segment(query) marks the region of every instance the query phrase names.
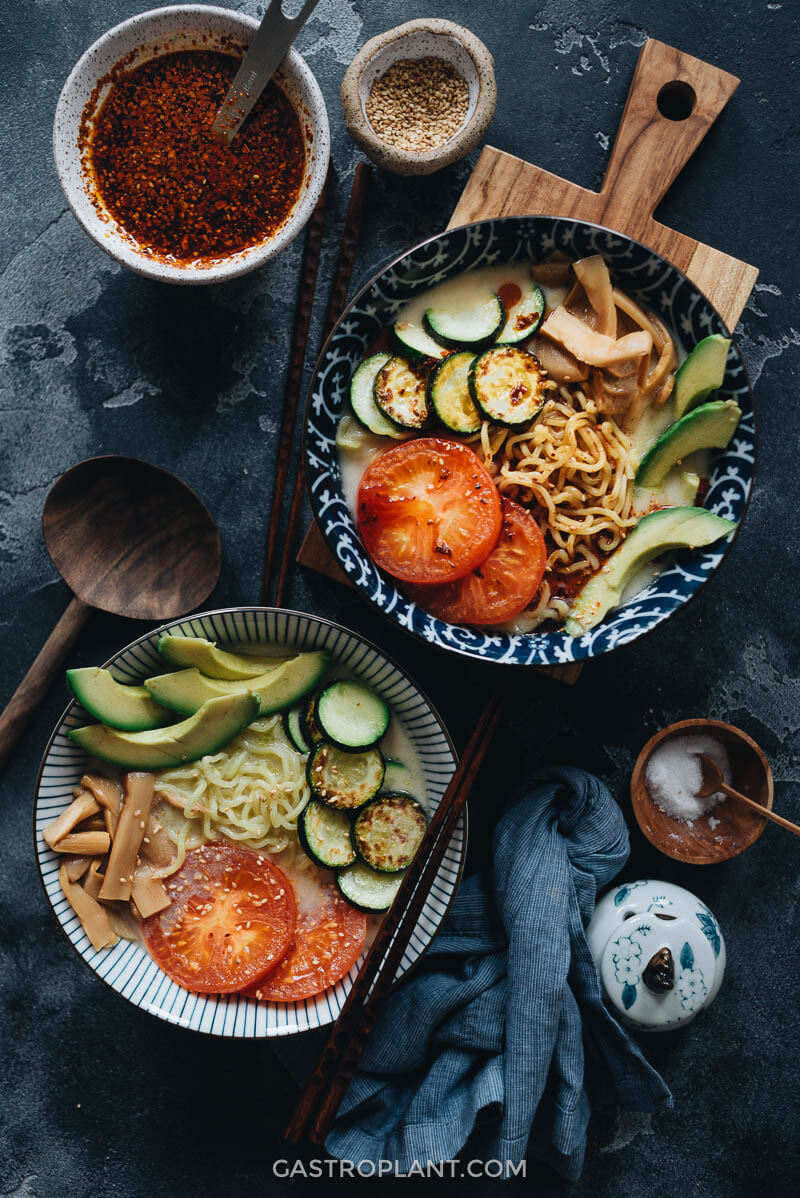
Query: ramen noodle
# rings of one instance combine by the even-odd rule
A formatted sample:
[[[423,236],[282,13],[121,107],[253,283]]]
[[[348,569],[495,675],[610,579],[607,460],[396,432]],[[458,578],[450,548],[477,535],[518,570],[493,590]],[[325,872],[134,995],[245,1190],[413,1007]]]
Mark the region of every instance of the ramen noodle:
[[[444,424],[443,436],[461,435],[481,459],[502,498],[517,502],[531,513],[545,537],[546,563],[542,582],[530,605],[515,618],[514,631],[529,631],[543,623],[564,624],[573,598],[643,517],[642,503],[660,507],[665,496],[634,493],[641,449],[667,426],[678,356],[672,336],[662,320],[613,284],[603,258],[594,256],[574,263],[555,258],[541,264],[513,263],[467,272],[413,298],[400,312],[394,326],[394,338],[409,348],[414,369],[423,379],[456,344],[446,325],[438,330],[430,320],[456,319],[465,311],[482,311],[475,298],[495,291],[498,296],[530,294],[530,278],[540,290],[543,320],[534,335],[516,334],[509,324],[497,338],[498,346],[523,344],[542,372],[541,405],[525,423],[515,415],[513,389],[498,406],[508,406],[496,416],[478,395],[475,359],[471,368],[469,387],[480,423],[462,429],[440,413],[434,384],[428,383],[428,398],[434,406],[421,430],[424,436],[434,416]],[[367,428],[341,456],[343,487],[353,511],[359,482],[375,456],[396,442],[367,423]],[[426,335],[444,333],[442,349]],[[419,357],[428,351],[434,356],[427,365]],[[389,436],[402,438],[403,433],[391,429]]]
[[[296,844],[297,818],[309,799],[304,760],[286,739],[280,715],[254,721],[222,751],[188,765],[157,774],[156,793],[173,806],[177,805],[183,818],[177,820],[165,814],[163,819],[165,830],[177,847],[179,867],[187,851],[206,841],[225,837],[251,848],[279,854]]]
[[[639,519],[633,512],[633,483],[637,463],[630,439],[611,418],[599,419],[595,403],[578,386],[572,390],[562,383],[557,398],[548,400],[541,415],[531,427],[519,433],[483,422],[480,435],[480,451],[500,493],[533,509],[538,520],[547,528],[549,548],[545,580],[529,627],[548,620],[563,621],[569,608],[558,588],[568,589],[569,579],[597,570],[605,555],[613,551]]]

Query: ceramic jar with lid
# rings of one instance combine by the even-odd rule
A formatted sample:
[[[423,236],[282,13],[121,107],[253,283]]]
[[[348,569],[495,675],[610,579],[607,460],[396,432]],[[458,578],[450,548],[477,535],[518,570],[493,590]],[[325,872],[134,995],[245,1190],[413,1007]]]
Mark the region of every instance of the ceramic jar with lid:
[[[644,880],[622,884],[609,891],[599,902],[587,929],[587,939],[599,970],[606,998],[622,1021],[639,1031],[664,1031],[688,1023],[715,998],[723,978],[726,959],[725,942],[716,919],[705,905],[688,891],[674,884]]]

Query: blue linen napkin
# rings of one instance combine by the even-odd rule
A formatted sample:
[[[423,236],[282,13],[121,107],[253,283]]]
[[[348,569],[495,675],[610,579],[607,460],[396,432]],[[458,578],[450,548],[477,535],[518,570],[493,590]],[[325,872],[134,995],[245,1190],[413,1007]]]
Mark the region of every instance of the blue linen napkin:
[[[616,876],[629,855],[628,833],[622,813],[606,787],[591,775],[573,768],[548,768],[533,775],[522,798],[500,819],[494,834],[492,871],[466,879],[420,970],[396,990],[384,1006],[325,1146],[332,1155],[352,1161],[392,1160],[402,1172],[416,1163],[447,1161],[455,1158],[478,1123],[482,1158],[517,1163],[528,1155],[543,1161],[571,1180],[581,1175],[591,1098],[650,1113],[673,1106],[670,1090],[603,1004],[599,977],[584,934],[598,891]]]

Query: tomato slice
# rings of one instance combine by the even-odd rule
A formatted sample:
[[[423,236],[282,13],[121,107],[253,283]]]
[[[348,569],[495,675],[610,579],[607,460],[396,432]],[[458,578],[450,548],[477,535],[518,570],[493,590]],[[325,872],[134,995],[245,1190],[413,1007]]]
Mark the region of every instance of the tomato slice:
[[[347,904],[333,884],[323,886],[318,903],[309,909],[298,913],[294,942],[285,957],[263,978],[245,991],[249,996],[270,1001],[297,1001],[314,996],[339,981],[350,969],[361,953],[366,935],[366,915]]]
[[[357,504],[359,530],[371,557],[384,571],[404,581],[430,584],[448,582],[465,576],[486,558],[496,541],[501,527],[500,499],[492,479],[473,451],[461,443],[437,437],[414,439],[385,451],[372,461],[361,481]]]
[[[292,941],[297,916],[293,889],[285,874],[261,854],[227,843],[210,843],[188,853],[180,869],[164,881],[172,902],[165,910],[142,923],[147,946],[158,964],[169,977],[188,990],[206,993],[233,993],[258,980],[284,956]]]
[[[541,584],[547,557],[544,537],[536,521],[529,512],[513,501],[502,499],[503,522],[499,538],[493,550],[480,566],[461,580],[443,586],[406,588],[414,601],[431,614],[450,623],[476,625],[501,623],[518,615],[529,606]]]

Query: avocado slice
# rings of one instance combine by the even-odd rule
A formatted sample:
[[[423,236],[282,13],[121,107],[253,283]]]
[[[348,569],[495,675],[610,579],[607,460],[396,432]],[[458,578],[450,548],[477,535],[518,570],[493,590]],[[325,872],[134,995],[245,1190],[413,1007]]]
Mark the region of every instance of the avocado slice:
[[[180,667],[195,667],[208,677],[227,680],[242,680],[260,676],[284,663],[287,659],[283,657],[274,658],[242,655],[219,649],[215,642],[190,636],[166,634],[159,637],[158,650],[170,664]]]
[[[680,418],[690,409],[702,403],[710,393],[718,389],[723,383],[731,340],[714,333],[698,342],[676,372],[673,391],[674,406],[676,417]]]
[[[88,753],[126,769],[141,770],[157,770],[173,768],[219,751],[258,716],[259,702],[250,691],[209,700],[190,718],[166,728],[140,732],[124,732],[99,724],[69,730],[67,736]]]
[[[713,401],[696,408],[668,427],[643,457],[638,468],[635,481],[638,486],[657,487],[673,466],[698,450],[709,448],[725,448],[732,438],[741,417],[741,410],[734,400],[722,401]]]
[[[115,680],[107,669],[93,667],[66,670],[66,677],[68,686],[74,697],[90,714],[110,727],[127,731],[144,731],[161,727],[174,721],[174,714],[157,703],[143,686],[122,684]]]
[[[658,510],[642,518],[623,542],[608,559],[600,571],[589,580],[575,598],[565,625],[568,636],[579,636],[597,625],[611,609],[619,605],[626,586],[637,571],[651,560],[673,549],[706,546],[731,533],[737,524],[698,507],[676,507]]]
[[[292,706],[317,685],[328,665],[329,655],[321,650],[299,655],[266,674],[246,680],[235,681],[210,678],[194,668],[154,677],[146,680],[145,685],[151,697],[164,706],[185,714],[193,714],[207,700],[221,696],[238,694],[249,691],[256,695],[260,704],[259,716],[271,714]]]

